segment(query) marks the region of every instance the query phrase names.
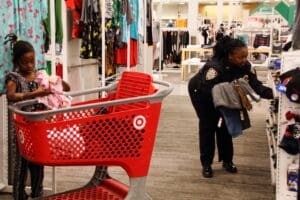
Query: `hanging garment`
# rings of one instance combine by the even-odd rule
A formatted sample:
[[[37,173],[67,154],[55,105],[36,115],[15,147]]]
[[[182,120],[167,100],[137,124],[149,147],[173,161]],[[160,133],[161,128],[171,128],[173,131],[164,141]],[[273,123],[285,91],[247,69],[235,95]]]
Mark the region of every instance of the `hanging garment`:
[[[116,34],[115,29],[112,24],[112,19],[106,19],[106,23],[105,28],[106,31],[105,36],[105,42],[106,46],[105,55],[106,59],[105,60],[105,74],[106,76],[110,76],[116,74],[116,68],[114,65],[114,61],[115,57],[114,52],[115,35]]]
[[[159,41],[160,28],[160,24],[159,21],[155,21],[154,23],[153,21],[152,31],[152,35],[153,43],[158,43]]]
[[[75,8],[75,4],[74,0],[65,0],[66,6],[68,9],[74,9]]]
[[[115,48],[117,48],[122,47],[123,43],[122,42],[122,24],[123,22],[122,13],[120,12],[121,8],[121,1],[119,0],[113,0],[113,13],[112,22],[112,26],[115,31],[115,43],[114,41]]]
[[[138,41],[133,39],[130,39],[130,66],[132,67],[137,65],[138,61]],[[126,66],[127,66],[127,45],[124,45],[123,47],[116,50],[115,55],[115,63],[119,65]]]
[[[0,33],[0,42],[1,46],[0,53],[0,94],[4,92],[5,80],[5,75],[12,71],[13,67],[11,55],[12,52],[9,44],[3,45],[5,38],[6,34],[13,33],[18,36],[19,39],[28,41],[32,44],[35,50],[36,60],[36,68],[40,69],[45,67],[45,64],[44,51],[45,53],[43,36],[44,34],[44,27],[42,22],[47,16],[47,0],[3,0],[0,5],[0,14],[1,20]]]
[[[62,17],[62,13],[61,0],[55,0],[55,33],[56,31],[55,38],[55,42],[59,44],[62,44],[63,36]],[[48,0],[48,17],[44,20],[43,20],[45,28],[45,51],[46,53],[49,49],[49,46],[51,42],[51,32],[50,15],[51,11],[50,10],[50,0]]]
[[[172,53],[172,44],[173,46],[172,40],[173,42],[172,37],[172,32],[170,31],[166,31],[164,32],[163,33],[163,59],[166,60],[169,58]]]
[[[133,12],[131,6],[130,0],[123,0],[121,4],[121,12],[123,16],[126,16],[125,22],[126,20],[127,24],[127,25],[132,24],[134,21],[134,17]]]
[[[137,40],[138,40],[138,28],[139,10],[139,1],[137,0],[130,0],[126,10],[126,15],[123,15],[123,21],[122,26],[123,24],[122,31],[122,42],[127,43],[127,28],[126,24],[129,25],[130,23],[130,38]],[[132,11],[132,20],[130,14]],[[122,3],[126,2],[126,0]],[[123,12],[124,14],[124,11]]]
[[[189,43],[189,32],[187,31],[183,31],[185,32],[179,32],[179,44],[178,51],[181,51],[182,48],[186,48]]]
[[[106,55],[105,64],[105,73],[106,77],[116,74],[116,68],[114,64],[114,60],[115,58],[114,54],[113,43],[111,43],[106,46],[106,50],[105,55]]]
[[[101,14],[99,6],[98,1],[94,0],[86,0],[88,1],[84,1],[82,14],[81,19],[83,23],[82,40],[80,52],[80,57],[85,59],[94,58],[101,58],[101,46],[102,48],[101,41]]]
[[[153,45],[153,41],[152,28],[152,21],[153,23],[152,16],[152,0],[147,0],[147,15],[146,13],[147,19],[146,18],[147,24],[147,42],[149,45]]]
[[[82,0],[65,0],[67,8],[72,10],[73,16],[73,21],[72,34],[72,38],[81,38],[82,33],[83,25],[80,20],[81,19],[82,7],[83,3]]]

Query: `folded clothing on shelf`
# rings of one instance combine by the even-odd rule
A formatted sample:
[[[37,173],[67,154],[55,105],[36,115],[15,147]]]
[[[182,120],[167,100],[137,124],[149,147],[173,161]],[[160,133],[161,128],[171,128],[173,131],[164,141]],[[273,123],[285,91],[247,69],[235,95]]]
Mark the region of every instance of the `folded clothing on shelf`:
[[[281,141],[280,142],[279,147],[286,151],[289,154],[293,155],[297,155],[298,154],[300,150],[299,151],[300,129],[300,125],[299,123],[295,123],[295,124],[288,125],[284,134]]]
[[[286,91],[285,92],[286,95],[290,101],[296,103],[300,103],[300,69],[298,68],[297,68],[288,71],[280,75],[281,85],[285,87]]]

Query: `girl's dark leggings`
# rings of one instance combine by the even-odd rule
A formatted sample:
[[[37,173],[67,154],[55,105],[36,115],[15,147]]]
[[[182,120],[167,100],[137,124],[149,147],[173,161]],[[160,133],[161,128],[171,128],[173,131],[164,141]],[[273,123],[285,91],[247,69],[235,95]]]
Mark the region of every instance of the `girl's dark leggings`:
[[[44,167],[40,165],[35,164],[27,160],[22,157],[19,157],[19,159],[15,164],[14,182],[13,185],[13,194],[14,200],[25,200],[29,197],[28,196],[25,191],[26,182],[28,174],[28,169],[29,169],[31,177],[31,188],[32,194],[31,192],[31,197],[34,198],[42,196],[43,192],[43,185],[44,171]]]

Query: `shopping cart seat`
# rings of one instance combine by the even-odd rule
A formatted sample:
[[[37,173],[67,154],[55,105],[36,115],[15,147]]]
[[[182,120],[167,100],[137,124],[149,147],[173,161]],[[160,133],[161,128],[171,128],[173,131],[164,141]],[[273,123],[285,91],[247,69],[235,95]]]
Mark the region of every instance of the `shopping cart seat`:
[[[155,88],[153,86],[153,80],[151,75],[139,72],[123,72],[122,77],[118,83],[117,89],[116,92],[115,99],[121,99],[133,97],[143,96],[151,94],[155,92]],[[150,103],[147,102],[138,102],[136,103],[126,104],[114,106],[113,108],[113,112],[117,112],[124,111],[132,109],[144,108],[145,107]]]

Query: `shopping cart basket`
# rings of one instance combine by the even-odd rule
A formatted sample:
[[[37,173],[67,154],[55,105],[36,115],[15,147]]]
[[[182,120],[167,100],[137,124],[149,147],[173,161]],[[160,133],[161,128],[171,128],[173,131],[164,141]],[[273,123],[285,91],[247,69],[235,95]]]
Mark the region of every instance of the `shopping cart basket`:
[[[50,166],[69,166],[84,165],[107,166],[120,166],[125,169],[130,179],[130,184],[129,188],[116,180],[108,178],[104,180],[99,186],[91,187],[87,187],[67,193],[47,198],[48,199],[125,199],[148,199],[145,190],[146,176],[147,176],[159,118],[162,99],[168,95],[174,89],[169,83],[161,81],[153,81],[150,75],[138,72],[124,72],[118,83],[105,87],[70,93],[71,96],[77,96],[103,92],[108,93],[107,97],[95,99],[74,104],[70,108],[33,112],[28,112],[22,111],[22,107],[36,103],[36,99],[16,103],[9,108],[14,112],[14,118],[16,129],[16,133],[20,152],[26,159],[39,164]],[[158,84],[158,89],[153,88],[153,83]],[[101,112],[104,108],[106,112]]]

